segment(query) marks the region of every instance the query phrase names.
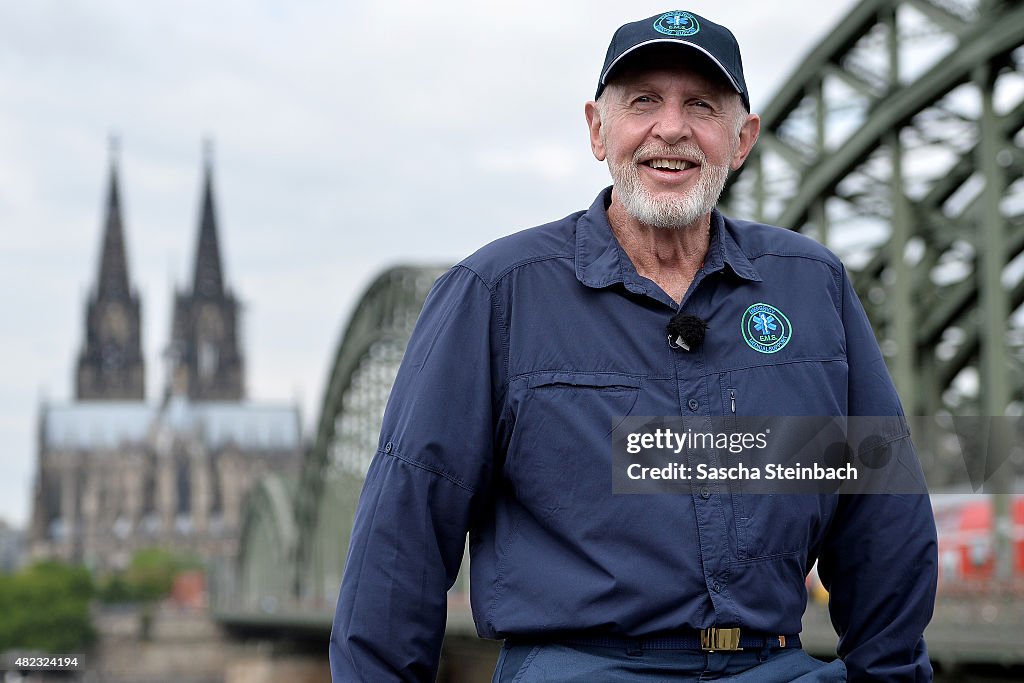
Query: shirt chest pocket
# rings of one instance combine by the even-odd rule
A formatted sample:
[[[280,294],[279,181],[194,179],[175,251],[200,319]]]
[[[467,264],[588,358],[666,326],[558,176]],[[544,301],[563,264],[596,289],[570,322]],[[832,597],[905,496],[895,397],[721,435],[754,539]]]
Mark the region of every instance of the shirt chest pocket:
[[[544,372],[534,374],[517,382],[512,391],[513,426],[504,469],[505,476],[520,503],[545,517],[569,508],[578,496],[603,496],[611,494],[611,433],[616,420],[630,414],[638,399],[642,382],[641,377],[617,373]]]
[[[722,401],[722,415],[765,416],[784,416],[843,415],[847,414],[848,372],[845,359],[805,360],[746,368],[719,373]]]

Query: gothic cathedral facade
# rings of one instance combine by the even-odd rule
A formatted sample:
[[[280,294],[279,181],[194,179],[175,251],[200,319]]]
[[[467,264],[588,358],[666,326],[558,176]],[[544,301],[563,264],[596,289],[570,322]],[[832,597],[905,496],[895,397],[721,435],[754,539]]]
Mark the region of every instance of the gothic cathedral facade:
[[[254,402],[246,399],[244,358],[239,333],[240,303],[227,284],[222,268],[210,154],[205,158],[193,276],[188,286],[175,292],[170,339],[166,350],[170,374],[158,402],[147,402],[145,364],[142,349],[142,304],[130,279],[116,155],[112,155],[97,279],[86,302],[84,342],[76,363],[74,401],[44,404],[40,410],[36,475],[29,540],[30,555],[83,563],[100,570],[124,567],[136,550],[155,545],[211,561],[232,559],[237,551],[245,496],[264,473],[296,471],[303,447],[298,406],[281,403]]]

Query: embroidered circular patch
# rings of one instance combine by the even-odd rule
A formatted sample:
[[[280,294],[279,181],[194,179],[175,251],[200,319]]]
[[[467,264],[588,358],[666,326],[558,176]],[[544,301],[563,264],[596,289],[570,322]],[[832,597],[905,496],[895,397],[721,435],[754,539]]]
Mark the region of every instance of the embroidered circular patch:
[[[700,29],[699,23],[695,17],[688,12],[682,11],[671,11],[662,15],[654,22],[653,26],[655,30],[663,34],[674,36],[688,36],[696,34]]]
[[[747,308],[743,316],[741,326],[743,337],[747,344],[756,351],[767,354],[774,353],[782,349],[789,343],[792,333],[792,327],[790,321],[779,309],[764,303],[756,303]]]

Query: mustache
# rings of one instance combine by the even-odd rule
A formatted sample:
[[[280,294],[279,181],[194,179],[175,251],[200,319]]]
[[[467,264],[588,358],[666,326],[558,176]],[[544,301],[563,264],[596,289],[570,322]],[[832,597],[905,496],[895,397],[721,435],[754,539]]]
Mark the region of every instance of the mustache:
[[[635,150],[633,157],[634,163],[638,164],[644,159],[667,157],[683,157],[697,162],[703,166],[706,162],[706,158],[700,147],[694,144],[670,145],[664,145],[649,144],[641,146]]]

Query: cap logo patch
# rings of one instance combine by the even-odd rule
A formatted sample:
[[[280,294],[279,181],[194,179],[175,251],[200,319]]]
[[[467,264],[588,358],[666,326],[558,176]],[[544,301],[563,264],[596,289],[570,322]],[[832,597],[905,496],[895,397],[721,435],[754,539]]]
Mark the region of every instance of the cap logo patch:
[[[699,32],[700,28],[699,23],[695,17],[688,12],[682,11],[672,11],[661,15],[653,24],[654,29],[660,33],[672,36],[690,36]]]
[[[778,352],[789,343],[792,333],[792,326],[787,317],[778,309],[770,305],[762,303],[756,303],[747,308],[742,317],[741,328],[743,337],[749,347],[761,353],[768,354]]]

